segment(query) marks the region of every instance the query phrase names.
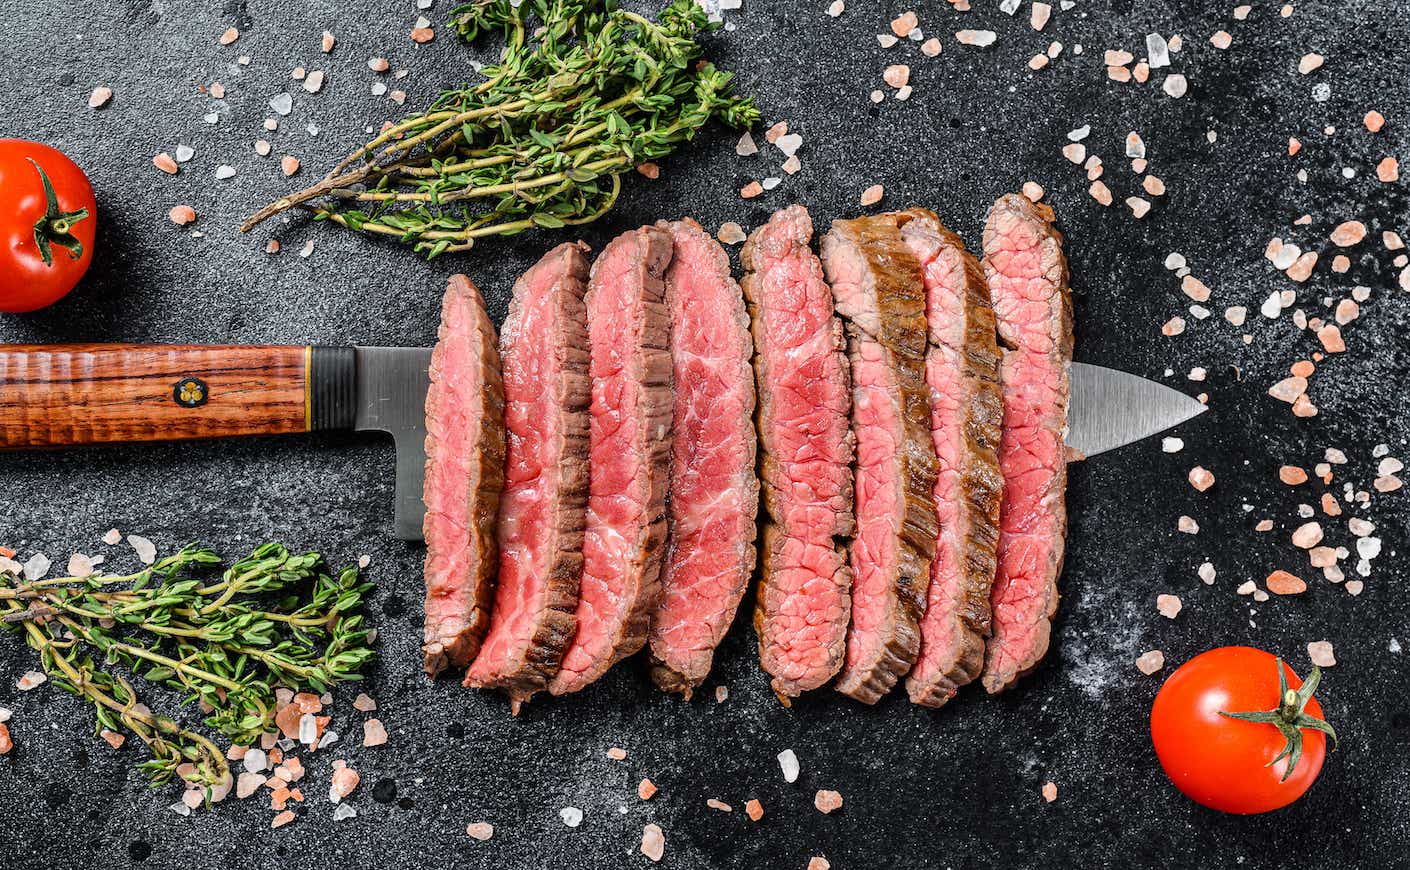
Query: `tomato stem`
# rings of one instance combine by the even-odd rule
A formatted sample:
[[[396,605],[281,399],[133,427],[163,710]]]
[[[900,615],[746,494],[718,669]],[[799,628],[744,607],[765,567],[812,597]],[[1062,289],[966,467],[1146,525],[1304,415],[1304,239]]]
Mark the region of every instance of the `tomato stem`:
[[[1305,708],[1319,686],[1322,674],[1320,668],[1314,665],[1307,679],[1298,690],[1292,690],[1288,685],[1285,665],[1279,657],[1277,663],[1280,702],[1277,708],[1267,711],[1230,712],[1219,711],[1220,715],[1244,721],[1275,725],[1287,741],[1281,752],[1265,766],[1271,766],[1286,757],[1289,762],[1281,779],[1284,783],[1290,777],[1302,755],[1303,747],[1302,729],[1306,728],[1321,732],[1329,737],[1334,751],[1338,740],[1335,731],[1325,720],[1306,713]]]
[[[52,246],[57,245],[65,249],[73,260],[81,259],[84,251],[83,244],[72,232],[73,226],[89,217],[88,209],[84,208],[69,212],[61,212],[53,185],[45,172],[33,158],[27,158],[35,168],[41,179],[46,199],[46,212],[34,225],[35,240],[46,266],[53,266]]]

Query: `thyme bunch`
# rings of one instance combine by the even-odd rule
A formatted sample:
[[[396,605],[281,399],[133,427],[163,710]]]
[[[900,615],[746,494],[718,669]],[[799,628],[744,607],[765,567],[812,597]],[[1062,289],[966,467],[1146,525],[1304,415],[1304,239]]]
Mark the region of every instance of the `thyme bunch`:
[[[654,20],[619,8],[617,0],[471,0],[453,11],[451,22],[468,43],[495,32],[505,40],[501,62],[483,68],[484,82],[446,91],[425,111],[390,127],[351,154],[318,183],[266,206],[242,224],[244,231],[295,206],[350,229],[397,238],[429,256],[470,249],[478,238],[587,223],[607,213],[619,195],[622,174],[675,150],[715,116],[738,128],[756,123],[760,114],[752,100],[733,95],[731,75],[702,60],[697,36],[713,27],[696,0],[672,0]]]
[[[209,788],[230,780],[224,753],[202,734],[142,705],[132,685],[110,667],[119,664],[147,681],[183,692],[182,707],[198,701],[206,712],[204,724],[237,744],[252,744],[264,733],[275,730],[276,686],[322,694],[339,682],[360,680],[360,670],[374,658],[359,609],[371,584],[361,582],[356,566],[332,574],[317,553],[294,554],[280,544],[267,542],[214,577],[209,576],[222,559],[210,548],[194,543],[134,574],[73,577],[27,582],[12,572],[0,572],[0,622],[22,634],[55,684],[89,702],[95,709],[97,728],[131,732],[147,746],[153,757],[139,766],[159,785],[179,774],[191,784]]]

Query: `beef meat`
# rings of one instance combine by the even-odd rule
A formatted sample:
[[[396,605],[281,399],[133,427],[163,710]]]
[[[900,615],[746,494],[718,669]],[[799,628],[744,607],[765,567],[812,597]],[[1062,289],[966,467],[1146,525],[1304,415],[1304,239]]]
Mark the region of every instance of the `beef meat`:
[[[590,385],[588,369],[588,330],[584,298],[589,268],[583,243],[565,243],[552,250],[518,280],[501,336],[507,439],[506,477],[497,530],[500,573],[489,632],[466,678],[466,685],[507,691],[514,711],[557,673],[566,647],[573,636],[583,562],[583,543],[589,484],[588,456]]]
[[[594,263],[586,298],[592,390],[590,412],[590,490],[576,633],[549,688],[555,696],[580,690],[645,644],[649,620],[659,600],[661,559],[666,535],[665,501],[669,475],[672,412],[671,361],[669,346],[670,316],[664,301],[664,276],[674,247],[670,233],[654,226],[624,233],[609,244]]]
[[[993,635],[987,647],[982,680],[989,693],[997,693],[1033,668],[1045,653],[1058,598],[1056,581],[1062,565],[1066,532],[1064,432],[1066,428],[1073,324],[1067,265],[1050,208],[1013,193],[998,200],[989,214],[983,237],[983,269],[990,288],[1003,352],[1000,373],[1004,405],[999,460],[1004,479],[996,575],[991,598]]]
[[[923,614],[937,534],[937,516],[933,498],[937,461],[930,431],[930,407],[925,375],[927,332],[924,279],[920,264],[902,237],[897,215],[835,221],[821,245],[821,259],[838,311],[846,321],[852,385],[852,428],[856,438],[856,533],[851,545],[852,601],[845,660],[836,689],[864,703],[876,703],[911,669],[920,648],[919,620]]]
[[[754,567],[758,484],[755,467],[757,441],[753,425],[755,398],[751,360],[753,349],[741,289],[731,276],[729,260],[717,242],[692,220],[665,225],[674,239],[674,252],[666,277],[666,301],[670,312],[674,397],[668,539],[662,574],[662,599],[652,618],[650,641],[653,680],[663,689],[689,695],[708,675],[715,650],[731,624]]]
[[[503,386],[494,326],[486,311],[479,290],[463,275],[452,276],[443,303],[438,339],[432,354],[426,406],[427,423],[424,498],[426,506],[423,529],[427,550],[425,565],[426,598],[423,652],[426,672],[433,677],[448,664],[463,668],[476,656],[489,621],[497,563],[495,528],[504,476],[505,444]]]
[[[758,400],[757,427],[763,452],[759,470],[767,519],[763,533],[762,573],[755,615],[762,667],[772,676],[771,686],[782,702],[830,681],[841,665],[850,613],[851,573],[845,557],[845,540],[854,530],[852,471],[854,440],[848,425],[850,387],[841,324],[834,315],[832,293],[809,246],[814,229],[806,209],[794,205],[778,212],[752,235],[740,254],[746,272],[742,285],[751,312]]]
[[[902,236],[923,267],[930,343],[925,360],[931,407],[930,429],[939,467],[933,496],[940,524],[925,611],[921,622],[921,651],[906,683],[912,702],[936,708],[944,704],[960,687],[977,679],[983,666],[985,639],[990,631],[990,593],[993,580],[1003,480],[997,458],[1002,412],[994,313],[980,264],[956,235],[943,226],[933,211],[912,208],[903,214]]]

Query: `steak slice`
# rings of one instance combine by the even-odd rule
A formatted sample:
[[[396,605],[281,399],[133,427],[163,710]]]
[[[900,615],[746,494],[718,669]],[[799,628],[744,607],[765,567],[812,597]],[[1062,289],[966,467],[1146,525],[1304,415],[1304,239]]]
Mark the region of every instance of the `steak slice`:
[[[672,255],[672,237],[667,231],[650,226],[623,234],[611,242],[594,263],[586,296],[592,388],[590,412],[590,492],[583,550],[584,566],[576,615],[577,631],[549,688],[555,696],[580,690],[606,672],[614,663],[642,648],[646,640],[649,619],[659,600],[661,559],[666,535],[665,505],[671,448],[672,393],[669,342],[670,316],[664,301],[664,275]]]
[[[1003,354],[1000,371],[1004,405],[999,460],[1004,479],[996,575],[992,593],[993,635],[986,651],[982,682],[990,693],[998,693],[1036,665],[1046,651],[1058,597],[1056,582],[1062,566],[1066,533],[1064,433],[1066,427],[1073,334],[1073,320],[1067,264],[1061,248],[1062,236],[1053,228],[1051,207],[1033,203],[1020,194],[1000,197],[990,212],[983,236],[983,267],[991,292]]]
[[[839,312],[846,321],[852,382],[852,428],[856,438],[856,533],[851,545],[852,601],[845,662],[836,689],[868,705],[879,700],[911,669],[920,649],[919,619],[923,615],[937,533],[937,516],[933,498],[936,475],[936,457],[930,433],[930,407],[925,375],[927,336],[924,278],[919,262],[902,237],[897,215],[883,215],[836,221],[820,246],[821,259]]]
[[[427,424],[423,531],[427,548],[425,567],[426,596],[423,652],[425,671],[433,677],[448,664],[463,668],[475,658],[488,624],[497,564],[495,529],[504,475],[505,443],[503,386],[494,328],[478,289],[463,275],[452,276],[444,297],[437,343],[432,353],[426,405]]]
[[[758,400],[757,427],[763,451],[760,476],[767,519],[763,533],[762,573],[754,619],[762,664],[781,703],[828,682],[841,667],[850,612],[851,575],[842,541],[853,532],[851,465],[855,442],[847,422],[851,399],[841,324],[834,315],[832,293],[809,246],[814,229],[806,209],[797,205],[781,210],[751,235],[740,256],[746,273],[741,284],[751,312]]]
[[[921,622],[921,652],[906,682],[911,701],[930,707],[943,706],[960,687],[977,679],[983,667],[985,640],[990,631],[990,593],[993,582],[1003,480],[997,459],[1002,413],[994,314],[980,264],[957,236],[942,225],[935,213],[922,209],[904,211],[903,238],[921,264],[925,278],[930,347],[926,357],[926,375],[931,405],[931,435],[939,464],[933,498],[940,523],[925,612]]]
[[[584,298],[589,268],[583,243],[564,243],[548,253],[517,281],[501,336],[507,441],[506,479],[498,523],[499,578],[490,630],[464,682],[471,687],[505,689],[514,712],[557,673],[566,647],[573,636],[583,562],[583,542],[589,484],[588,455],[590,384],[588,372],[588,330]]]
[[[694,220],[661,225],[674,238],[674,253],[666,278],[666,300],[670,313],[674,395],[668,539],[662,574],[662,596],[650,629],[653,680],[661,689],[689,694],[710,672],[713,654],[731,624],[754,567],[758,484],[755,468],[757,440],[753,425],[755,397],[751,360],[753,349],[741,289],[731,276],[729,259],[719,245]]]

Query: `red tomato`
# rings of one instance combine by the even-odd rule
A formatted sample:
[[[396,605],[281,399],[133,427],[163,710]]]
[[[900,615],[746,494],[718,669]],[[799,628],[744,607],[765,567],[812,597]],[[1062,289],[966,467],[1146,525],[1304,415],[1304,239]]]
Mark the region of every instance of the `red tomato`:
[[[42,144],[16,139],[0,139],[0,312],[28,312],[50,305],[68,293],[86,273],[91,261],[97,216],[93,188],[80,168],[61,152]]]
[[[1241,814],[1260,813],[1286,806],[1301,797],[1315,781],[1324,763],[1328,735],[1335,745],[1335,732],[1325,723],[1321,706],[1311,695],[1321,678],[1315,665],[1306,686],[1281,660],[1268,653],[1248,647],[1225,647],[1206,652],[1185,663],[1168,678],[1156,696],[1151,715],[1151,735],[1160,763],[1175,786],[1193,800],[1212,809]]]

